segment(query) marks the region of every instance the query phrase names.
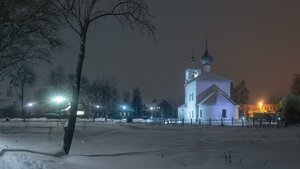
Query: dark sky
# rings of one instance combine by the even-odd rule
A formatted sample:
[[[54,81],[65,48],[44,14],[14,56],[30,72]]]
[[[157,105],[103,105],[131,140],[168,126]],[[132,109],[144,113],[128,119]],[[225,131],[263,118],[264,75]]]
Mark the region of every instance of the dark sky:
[[[153,21],[157,29],[157,44],[155,45],[152,40],[128,29],[124,31],[115,20],[106,19],[91,27],[88,37],[87,48],[87,55],[84,66],[84,72],[91,80],[105,76],[113,77],[117,80],[120,91],[129,90],[137,86],[141,89],[144,102],[149,102],[154,99],[183,98],[184,70],[190,66],[190,58],[193,50],[199,66],[201,57],[204,52],[205,31],[209,31],[209,51],[214,59],[212,71],[233,80],[234,83],[245,79],[250,90],[250,102],[256,102],[260,99],[267,99],[270,95],[287,95],[292,81],[293,75],[300,72],[300,59],[299,55],[300,43],[300,1],[295,0],[188,0],[148,0],[151,12],[154,17]],[[70,72],[75,70],[78,51],[78,39],[71,31],[67,31],[62,34],[70,48],[65,49],[57,54],[53,65],[40,67],[42,74],[47,74],[50,69],[60,65],[64,66],[66,70]]]

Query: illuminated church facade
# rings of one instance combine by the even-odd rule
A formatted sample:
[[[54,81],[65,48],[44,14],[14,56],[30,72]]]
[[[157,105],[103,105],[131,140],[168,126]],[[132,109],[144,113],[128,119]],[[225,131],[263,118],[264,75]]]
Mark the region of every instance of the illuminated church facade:
[[[238,110],[239,106],[232,100],[230,99],[231,89],[231,80],[211,72],[211,67],[213,62],[213,58],[209,55],[208,50],[206,44],[206,50],[204,54],[201,59],[202,68],[188,68],[185,72],[185,81],[184,85],[185,91],[185,103],[178,108],[178,119],[184,119],[186,123],[191,121],[196,122],[202,121],[203,122],[211,120],[216,120],[231,121],[231,119],[239,119]],[[193,65],[195,58],[192,56],[191,60]]]

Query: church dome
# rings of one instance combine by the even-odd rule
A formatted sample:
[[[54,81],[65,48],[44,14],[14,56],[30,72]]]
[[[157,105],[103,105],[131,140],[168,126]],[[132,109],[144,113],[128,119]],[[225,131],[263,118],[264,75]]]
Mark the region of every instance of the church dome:
[[[202,57],[201,61],[203,65],[212,65],[213,58],[211,58],[213,57],[209,55],[208,50],[206,50],[206,51]]]

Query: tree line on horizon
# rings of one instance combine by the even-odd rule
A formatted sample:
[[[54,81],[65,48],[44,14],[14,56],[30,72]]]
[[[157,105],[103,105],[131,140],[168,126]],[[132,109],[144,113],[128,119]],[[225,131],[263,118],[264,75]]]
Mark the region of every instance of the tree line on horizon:
[[[286,125],[296,124],[300,123],[300,74],[295,74],[293,78],[293,80],[292,84],[290,88],[290,94],[284,97],[280,96],[271,96],[267,101],[271,104],[279,104],[280,110],[279,110],[277,115],[281,117],[281,119],[285,124]],[[232,90],[231,99],[240,105],[241,104],[248,104],[249,89],[247,89],[245,80],[242,80],[242,81],[234,85],[232,85]]]
[[[44,105],[48,105],[51,100],[54,96],[62,96],[67,98],[70,100],[72,93],[72,84],[74,76],[72,73],[66,73],[63,67],[58,66],[47,75],[44,80],[45,87],[39,89],[30,97],[28,97],[28,92],[26,92],[28,88],[33,86],[38,80],[37,76],[33,68],[24,64],[21,65],[7,77],[9,81],[9,87],[6,92],[8,97],[19,102],[19,108],[21,117],[25,120],[26,116],[26,103],[35,102],[39,104],[42,108],[37,116],[45,116],[46,109]],[[115,79],[108,77],[99,78],[90,82],[86,76],[82,76],[81,91],[79,98],[81,104],[89,105],[93,107],[99,106],[102,114],[97,114],[97,116],[104,117],[111,115],[122,105],[129,106],[134,112],[133,116],[138,117],[142,116],[141,111],[143,107],[142,98],[142,93],[138,87],[136,87],[131,91],[124,91],[122,97],[117,87],[117,83]],[[11,111],[16,113],[5,114],[9,117],[17,116],[17,110]],[[11,105],[11,110],[15,107]],[[54,105],[51,109],[55,109]]]

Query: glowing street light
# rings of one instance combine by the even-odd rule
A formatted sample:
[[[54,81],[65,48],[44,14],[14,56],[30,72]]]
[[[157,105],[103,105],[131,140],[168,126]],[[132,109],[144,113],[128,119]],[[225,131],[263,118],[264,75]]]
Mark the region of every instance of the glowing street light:
[[[261,100],[258,104],[260,111],[261,113],[262,111],[263,102]]]
[[[27,105],[28,109],[27,108],[28,112],[28,116],[30,119],[30,111],[31,107],[35,104],[31,102],[30,101]]]
[[[261,108],[263,103],[261,102],[259,102],[259,107]]]
[[[57,113],[59,117],[59,120],[61,120],[61,112],[60,107],[61,109],[61,103],[62,103],[67,100],[63,97],[61,96],[57,96],[54,98],[54,102],[56,102],[57,106]]]
[[[65,101],[65,97],[64,99],[62,96],[58,96],[54,98],[54,101],[58,104],[60,104]]]
[[[122,109],[125,110],[128,108],[126,106],[122,106]]]

